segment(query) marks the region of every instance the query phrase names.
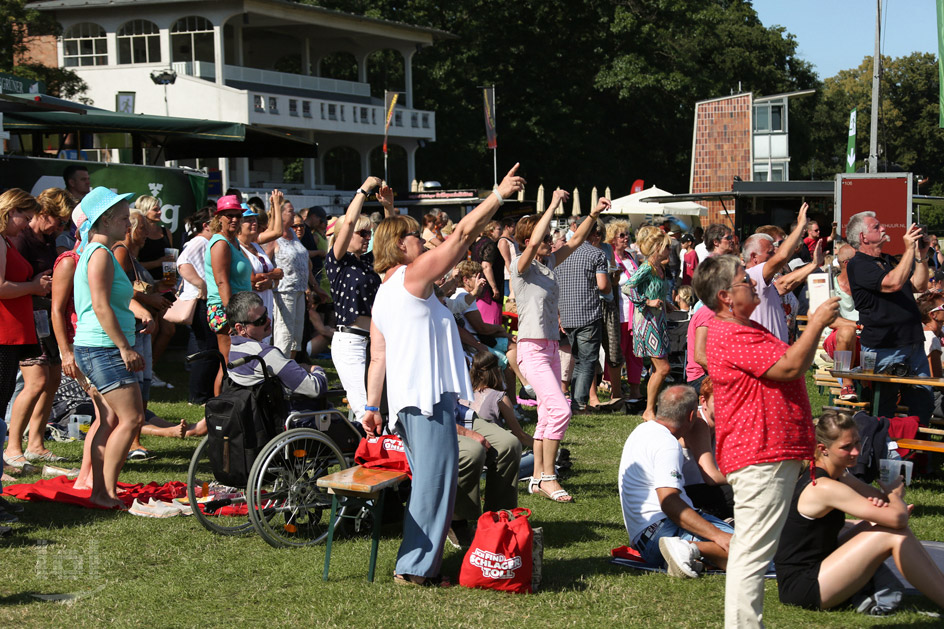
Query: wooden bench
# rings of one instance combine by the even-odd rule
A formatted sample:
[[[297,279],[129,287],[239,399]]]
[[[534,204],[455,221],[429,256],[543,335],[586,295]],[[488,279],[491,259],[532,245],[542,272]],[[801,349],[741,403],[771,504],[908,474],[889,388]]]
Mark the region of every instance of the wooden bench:
[[[342,517],[356,517],[349,515],[338,515],[338,503],[358,508],[365,507],[369,509],[373,519],[372,536],[368,575],[368,581],[373,582],[382,523],[383,505],[383,489],[395,487],[408,478],[406,473],[388,470],[364,468],[360,466],[355,466],[317,479],[317,486],[327,489],[332,496],[332,504],[328,530],[323,580],[328,580],[331,553],[335,524]]]
[[[900,448],[937,453],[944,453],[944,442],[912,439],[897,439],[896,442]]]

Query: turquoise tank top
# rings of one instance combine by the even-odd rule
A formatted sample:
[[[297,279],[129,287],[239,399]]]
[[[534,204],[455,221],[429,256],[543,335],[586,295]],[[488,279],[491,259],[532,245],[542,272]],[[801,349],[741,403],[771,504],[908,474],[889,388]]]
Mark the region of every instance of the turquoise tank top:
[[[117,347],[103,329],[93,309],[88,280],[88,265],[91,254],[99,249],[107,250],[113,265],[113,277],[110,294],[110,304],[129,346],[134,346],[135,338],[135,318],[129,307],[133,294],[133,286],[110,250],[100,243],[90,243],[85,248],[78,262],[74,280],[74,303],[77,316],[77,324],[74,345],[84,347]]]
[[[239,292],[251,290],[251,264],[239,248],[230,242],[221,234],[215,234],[210,240],[204,254],[204,267],[207,286],[207,306],[222,306],[222,302],[218,291],[218,287],[214,277],[211,261],[211,250],[217,242],[224,241],[230,248],[231,255],[230,272],[230,283],[232,294]]]

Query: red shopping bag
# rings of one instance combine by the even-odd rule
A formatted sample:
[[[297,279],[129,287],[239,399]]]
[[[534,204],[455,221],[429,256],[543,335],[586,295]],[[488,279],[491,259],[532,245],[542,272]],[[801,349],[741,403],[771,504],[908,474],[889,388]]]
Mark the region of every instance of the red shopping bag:
[[[363,438],[359,444],[355,454],[355,462],[363,467],[398,471],[407,473],[412,479],[412,476],[402,441],[397,435],[384,435],[382,436]]]
[[[479,518],[475,537],[462,563],[459,578],[460,586],[525,593],[532,593],[532,547],[533,535],[529,520],[531,510],[524,508],[516,508],[510,511],[486,512]]]

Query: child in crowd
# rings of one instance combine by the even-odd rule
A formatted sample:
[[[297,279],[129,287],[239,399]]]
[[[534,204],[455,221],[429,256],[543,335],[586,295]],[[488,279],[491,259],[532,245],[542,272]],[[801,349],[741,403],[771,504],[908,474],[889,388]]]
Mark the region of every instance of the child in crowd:
[[[706,377],[701,384],[697,413],[699,420],[694,422],[688,434],[679,440],[685,460],[682,469],[685,492],[691,501],[694,507],[723,520],[733,519],[733,493],[725,477],[719,470],[715,456],[715,430],[713,385],[710,377]]]

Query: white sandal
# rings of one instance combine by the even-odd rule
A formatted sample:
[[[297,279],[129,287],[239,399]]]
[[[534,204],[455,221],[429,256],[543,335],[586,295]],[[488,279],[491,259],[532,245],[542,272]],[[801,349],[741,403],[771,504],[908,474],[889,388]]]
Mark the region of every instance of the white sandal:
[[[529,481],[528,488],[528,493],[532,495],[541,491],[539,486],[542,478],[537,478],[534,476],[532,476]]]
[[[529,484],[529,492],[534,493],[539,492],[549,499],[561,503],[571,503],[575,502],[574,498],[565,490],[561,489],[549,493],[539,486],[542,481],[556,481],[558,478],[556,474],[552,475],[543,474],[536,484],[534,481],[534,477],[532,477],[531,484]],[[532,485],[536,488],[536,492],[531,492]]]

